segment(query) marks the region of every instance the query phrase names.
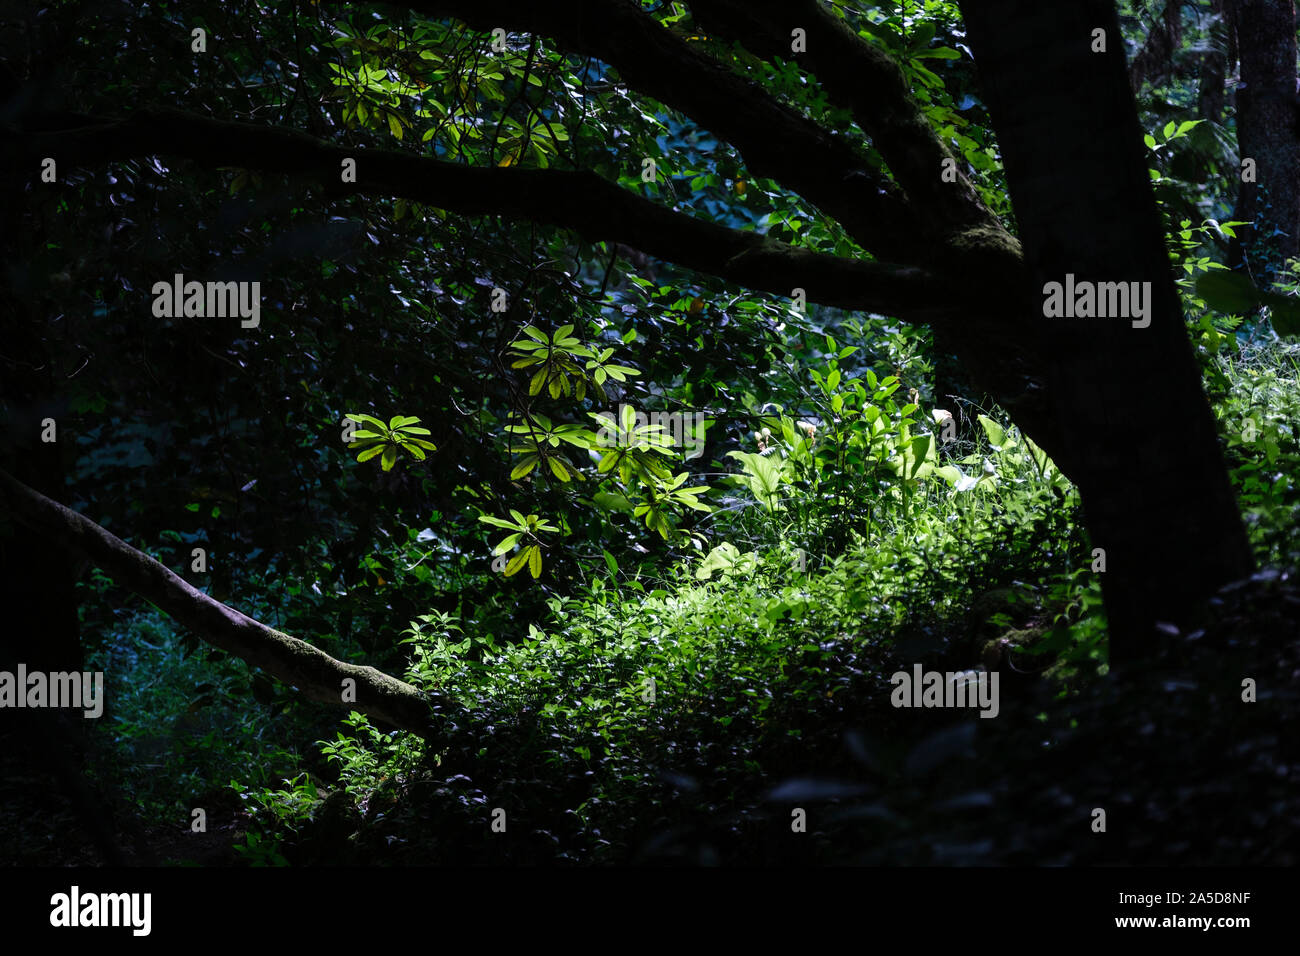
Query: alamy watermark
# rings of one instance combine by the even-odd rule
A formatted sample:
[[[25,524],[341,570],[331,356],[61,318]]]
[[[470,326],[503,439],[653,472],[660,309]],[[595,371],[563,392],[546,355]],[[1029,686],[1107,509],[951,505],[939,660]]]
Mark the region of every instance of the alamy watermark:
[[[1151,324],[1152,286],[1151,281],[1109,282],[1076,281],[1074,273],[1066,273],[1065,282],[1048,282],[1043,285],[1043,315],[1048,318],[1129,318],[1133,328],[1146,328]]]
[[[61,708],[82,709],[84,717],[93,719],[102,716],[104,672],[58,672],[28,671],[25,663],[18,663],[16,672],[0,671],[0,708]]]
[[[177,273],[171,283],[160,281],[153,284],[152,291],[154,297],[153,316],[161,318],[196,317],[241,317],[241,328],[256,328],[260,323],[260,281],[202,282],[195,281],[185,282],[183,274]]]
[[[57,893],[51,896],[50,925],[57,928],[102,927],[130,927],[134,936],[148,936],[151,931],[151,893],[145,892],[102,893],[82,892],[78,885],[72,885],[68,893]]]
[[[895,687],[891,694],[891,704],[897,708],[980,708],[980,718],[997,717],[999,710],[999,675],[997,671],[990,672],[973,670],[954,672],[924,671],[921,664],[916,663],[910,674],[906,671],[898,671],[891,675],[890,681]]]

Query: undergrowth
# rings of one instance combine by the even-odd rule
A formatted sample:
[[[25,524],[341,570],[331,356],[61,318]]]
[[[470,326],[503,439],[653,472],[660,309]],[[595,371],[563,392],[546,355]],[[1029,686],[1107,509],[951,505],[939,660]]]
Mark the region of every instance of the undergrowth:
[[[1105,669],[1105,622],[1075,490],[1045,457],[997,412],[963,407],[920,416],[920,403],[897,404],[873,381],[855,431],[776,407],[739,456],[728,504],[707,522],[707,546],[654,577],[622,571],[611,556],[574,593],[549,597],[544,613],[509,636],[476,628],[472,609],[421,614],[404,633],[409,682],[454,698],[458,713],[445,715],[429,744],[411,733],[382,731],[354,712],[314,756],[294,754],[270,743],[307,726],[292,704],[239,662],[190,653],[159,614],[140,612],[104,645],[100,662],[130,674],[112,708],[122,781],[151,818],[176,817],[207,797],[203,780],[229,779],[248,816],[241,854],[249,863],[526,860],[621,861],[652,855],[690,829],[724,817],[739,832],[764,817],[761,796],[820,760],[831,767],[848,728],[866,723],[890,727],[887,674],[897,660],[929,655],[963,668],[979,665],[982,643],[1005,632],[1046,655],[1058,697]],[[1215,398],[1231,472],[1261,564],[1294,563],[1297,382],[1296,348],[1276,344],[1228,350],[1212,359],[1226,387]],[[494,819],[526,839],[492,844]],[[969,427],[945,431],[946,411]],[[1026,652],[1019,666],[1040,666]]]

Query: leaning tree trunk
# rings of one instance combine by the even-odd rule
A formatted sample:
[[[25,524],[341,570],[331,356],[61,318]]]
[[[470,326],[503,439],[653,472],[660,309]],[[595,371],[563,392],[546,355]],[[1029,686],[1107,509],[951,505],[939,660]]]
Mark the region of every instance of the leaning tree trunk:
[[[1139,659],[1156,621],[1182,622],[1199,597],[1252,569],[1251,554],[1226,472],[1166,253],[1163,223],[1152,192],[1116,14],[1111,0],[964,0],[962,7],[1005,166],[1030,280],[1017,307],[1032,310],[1057,417],[1082,497],[1093,547],[1105,550],[1103,586],[1113,664]],[[1044,284],[1065,281],[1068,273],[1078,281],[1150,283],[1150,325],[1139,329],[1127,318],[1044,318]],[[1097,29],[1104,31],[1105,52],[1092,52]]]
[[[1239,153],[1243,161],[1254,160],[1253,178],[1243,178],[1233,219],[1254,223],[1239,231],[1238,242],[1234,244],[1234,268],[1244,265],[1263,288],[1275,281],[1285,260],[1300,252],[1300,138],[1297,134],[1296,41],[1296,15],[1293,0],[1232,0],[1241,68],[1241,84],[1236,97]]]

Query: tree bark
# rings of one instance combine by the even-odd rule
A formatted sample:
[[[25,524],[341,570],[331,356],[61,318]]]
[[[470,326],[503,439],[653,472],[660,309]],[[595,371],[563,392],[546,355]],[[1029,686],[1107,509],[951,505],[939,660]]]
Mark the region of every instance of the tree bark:
[[[122,118],[81,116],[51,128],[30,129],[9,138],[8,149],[34,169],[40,157],[53,156],[69,166],[100,166],[112,160],[154,155],[188,157],[208,167],[226,165],[285,172],[322,185],[332,193],[408,198],[453,212],[529,218],[572,229],[587,239],[623,242],[659,258],[761,290],[789,296],[795,287],[804,288],[809,301],[845,308],[875,311],[926,321],[960,307],[963,297],[949,290],[936,273],[917,266],[815,253],[750,232],[736,230],[663,207],[587,171],[473,167],[394,151],[338,147],[294,129],[215,120],[180,110],[142,110]],[[341,163],[348,158],[356,162],[357,183],[340,183]]]
[[[534,33],[561,41],[568,50],[602,59],[616,68],[624,81],[640,93],[679,110],[733,145],[754,175],[775,179],[809,200],[838,221],[861,246],[881,258],[911,261],[933,248],[934,236],[926,234],[927,222],[893,184],[870,168],[861,150],[782,102],[765,88],[667,30],[633,0],[411,0],[399,5],[433,16],[453,16],[484,32],[497,28]]]
[[[711,31],[744,44],[746,49],[769,60],[777,58],[797,63],[820,80],[831,101],[850,109],[858,126],[867,134],[911,202],[926,215],[921,230],[939,237],[965,228],[998,226],[946,145],[913,100],[903,70],[886,52],[864,41],[842,20],[833,15],[820,0],[692,0],[690,5],[698,20]],[[798,54],[791,52],[793,30],[802,30],[806,48]],[[947,161],[953,161],[956,182],[946,182],[938,173]]]
[[[1279,276],[1285,260],[1300,253],[1300,134],[1296,77],[1296,16],[1293,0],[1232,0],[1241,68],[1241,84],[1236,95],[1239,154],[1242,160],[1255,159],[1257,182],[1242,181],[1233,219],[1254,222],[1253,226],[1240,228],[1234,248],[1234,267],[1246,267],[1259,287],[1266,288]]]
[[[1040,0],[964,0],[962,7],[1005,165],[1030,277],[1016,308],[1030,309],[1048,366],[1050,392],[1080,491],[1093,547],[1105,550],[1106,569],[1101,579],[1108,618],[1112,662],[1123,663],[1139,658],[1156,621],[1184,622],[1198,600],[1252,570],[1251,555],[1218,445],[1214,419],[1204,394],[1165,247],[1165,229],[1152,191],[1114,7],[1110,0],[1044,4]],[[1067,274],[1093,282],[1150,282],[1150,326],[1136,329],[1127,318],[1044,318],[1044,284],[1065,281]],[[1095,29],[1105,30],[1106,52],[1092,52]]]
[[[74,458],[68,450],[73,441],[59,396],[60,383],[70,370],[59,368],[41,336],[49,305],[43,278],[21,264],[33,262],[33,251],[43,244],[38,224],[25,217],[24,185],[27,178],[12,156],[0,156],[0,254],[5,264],[0,282],[0,365],[0,434],[4,435],[0,466],[12,468],[24,481],[49,494],[61,495],[65,481],[65,465]],[[19,628],[3,628],[0,637],[0,663],[21,661],[53,670],[81,669],[82,652],[74,592],[75,574],[68,556],[25,528],[0,529],[0,594],[7,609],[32,604],[43,609],[41,634],[24,633]],[[55,419],[56,442],[41,441],[43,419]],[[0,112],[15,94],[11,80],[9,97],[0,91]]]
[[[1225,87],[1229,64],[1230,31],[1224,8],[1224,0],[1210,0],[1209,9],[1211,24],[1207,49],[1201,53],[1198,95],[1198,117],[1217,124],[1222,122],[1225,103]]]
[[[385,723],[421,734],[429,733],[433,708],[446,703],[445,698],[425,693],[374,668],[337,661],[310,644],[273,629],[207,596],[151,557],[135,549],[94,522],[22,484],[6,472],[0,470],[0,500],[16,520],[38,531],[48,540],[81,552],[123,585],[148,600],[214,646],[234,654],[276,678],[299,689],[306,697],[348,710],[356,710]],[[345,679],[355,680],[355,702],[343,700]]]
[[[1182,10],[1185,0],[1168,0],[1163,10],[1151,25],[1146,39],[1129,66],[1131,86],[1136,94],[1147,80],[1162,82],[1170,77],[1173,69],[1173,58],[1182,40]]]

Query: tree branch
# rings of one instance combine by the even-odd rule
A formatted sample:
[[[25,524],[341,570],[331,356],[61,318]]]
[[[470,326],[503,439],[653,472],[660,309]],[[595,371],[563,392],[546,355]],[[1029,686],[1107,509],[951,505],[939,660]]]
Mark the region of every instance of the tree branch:
[[[957,182],[942,181],[943,161],[954,159],[912,97],[904,72],[891,56],[859,37],[846,22],[834,16],[819,0],[689,0],[699,23],[712,33],[741,43],[746,49],[766,59],[778,58],[799,64],[818,78],[832,101],[851,110],[858,125],[867,133],[926,225],[940,233],[996,223],[959,167]],[[792,53],[793,30],[804,30],[806,50]]]
[[[922,323],[947,312],[965,298],[935,274],[919,268],[814,253],[749,232],[735,230],[665,208],[588,172],[472,167],[390,151],[334,147],[297,130],[221,121],[169,109],[140,111],[125,119],[97,121],[85,116],[72,129],[41,129],[40,117],[32,119],[36,128],[6,138],[35,170],[38,157],[53,156],[63,165],[85,165],[155,154],[187,157],[207,166],[231,166],[293,173],[323,184],[329,191],[406,198],[467,215],[501,215],[540,221],[571,229],[591,241],[618,241],[662,259],[759,290],[789,297],[795,287],[804,289],[809,301],[843,308],[879,312]],[[340,183],[341,164],[346,158],[357,161],[357,184]]]
[[[911,262],[933,244],[925,237],[922,219],[894,186],[880,179],[854,147],[780,101],[757,82],[740,76],[715,58],[692,47],[658,23],[633,0],[406,0],[403,6],[432,16],[453,16],[484,32],[499,27],[554,38],[570,49],[612,64],[630,87],[681,112],[735,146],[754,175],[772,178],[808,199],[841,224],[858,243],[881,258]]]
[[[271,628],[211,598],[144,553],[140,552],[89,519],[50,499],[0,469],[0,498],[14,519],[83,554],[127,588],[145,598],[212,645],[236,655],[282,681],[298,688],[306,697],[349,710],[356,710],[390,725],[428,735],[434,708],[447,702],[373,668],[337,661],[312,645]],[[343,680],[350,677],[356,682],[356,702],[342,702]]]

